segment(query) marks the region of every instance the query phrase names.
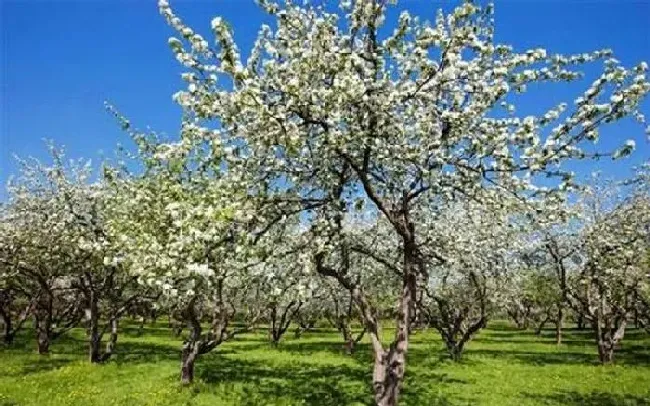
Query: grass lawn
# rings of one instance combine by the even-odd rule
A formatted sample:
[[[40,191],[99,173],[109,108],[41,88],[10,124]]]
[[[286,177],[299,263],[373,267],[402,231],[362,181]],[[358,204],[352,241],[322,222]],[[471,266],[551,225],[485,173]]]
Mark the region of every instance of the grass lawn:
[[[198,359],[195,385],[183,389],[178,382],[180,341],[171,336],[169,329],[161,324],[147,329],[139,338],[135,328],[127,328],[121,335],[115,358],[106,365],[91,365],[86,362],[83,330],[75,330],[52,345],[52,354],[44,357],[34,353],[35,343],[31,336],[20,336],[12,348],[0,347],[0,405],[130,405],[366,405],[370,403],[371,352],[367,342],[359,346],[356,355],[344,355],[339,335],[329,329],[307,334],[297,340],[289,332],[277,348],[270,346],[263,332],[241,336]],[[434,331],[414,334],[409,350],[406,381],[401,404],[408,405],[650,405],[650,336],[641,331],[629,330],[617,358],[617,364],[603,367],[596,364],[596,353],[589,331],[567,330],[565,343],[557,349],[550,329],[537,338],[531,331],[520,332],[504,324],[494,323],[469,343],[463,363],[453,363],[446,360],[439,337]]]

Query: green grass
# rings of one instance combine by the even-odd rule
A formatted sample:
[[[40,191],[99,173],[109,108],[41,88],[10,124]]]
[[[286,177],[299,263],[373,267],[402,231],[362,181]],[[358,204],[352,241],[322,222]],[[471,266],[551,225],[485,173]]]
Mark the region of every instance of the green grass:
[[[326,330],[306,334],[296,340],[289,333],[277,348],[270,346],[263,333],[245,335],[200,358],[197,364],[197,383],[190,388],[182,388],[178,382],[180,342],[162,325],[147,328],[143,337],[138,337],[134,328],[128,329],[121,335],[116,357],[106,365],[90,365],[85,360],[84,332],[77,329],[55,343],[50,356],[39,356],[33,352],[33,337],[22,335],[11,348],[0,347],[0,405],[129,405],[366,405],[370,403],[371,351],[366,341],[353,356],[344,355],[338,333]],[[552,331],[547,331],[539,338],[529,331],[517,331],[504,324],[495,323],[468,346],[463,363],[452,363],[446,359],[438,336],[432,331],[414,334],[409,350],[406,381],[402,400],[404,405],[650,405],[650,337],[642,331],[629,330],[617,358],[617,364],[603,367],[596,364],[595,347],[588,331],[567,330],[565,344],[558,348],[553,342]]]

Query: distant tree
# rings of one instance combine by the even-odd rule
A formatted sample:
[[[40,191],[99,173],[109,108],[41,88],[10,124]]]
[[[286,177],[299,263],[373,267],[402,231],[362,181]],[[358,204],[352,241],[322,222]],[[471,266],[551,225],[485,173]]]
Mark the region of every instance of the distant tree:
[[[431,213],[431,229],[432,233],[430,244],[435,245],[444,254],[437,266],[433,266],[429,279],[425,281],[423,288],[425,295],[421,305],[428,321],[440,334],[452,359],[456,361],[460,360],[466,344],[482,329],[486,327],[489,320],[498,308],[503,297],[503,290],[512,262],[516,261],[516,253],[519,237],[517,228],[513,226],[507,212],[496,207],[484,207],[478,204],[468,202],[453,204],[437,213]]]
[[[570,280],[568,290],[569,303],[588,320],[594,332],[598,348],[599,358],[602,363],[612,362],[616,348],[624,336],[626,327],[632,317],[640,292],[647,292],[649,282],[648,275],[647,260],[650,249],[649,229],[650,219],[650,195],[633,193],[627,196],[617,196],[618,188],[591,187],[584,190],[580,204],[584,225],[576,242],[576,255],[569,261],[556,264],[570,271],[574,275]]]
[[[144,168],[142,174],[132,175],[123,168],[113,168],[113,187],[116,191],[114,204],[117,210],[110,223],[111,233],[119,235],[129,261],[131,272],[142,287],[160,292],[160,305],[168,309],[181,325],[175,327],[180,335],[185,324],[187,333],[181,349],[180,379],[183,384],[193,383],[196,360],[238,334],[250,330],[262,314],[263,305],[257,277],[252,272],[259,264],[263,249],[258,257],[251,244],[253,224],[247,208],[238,205],[243,201],[234,198],[239,191],[218,173],[212,173],[190,157],[175,156],[153,136],[130,130],[138,146],[138,154],[132,157]],[[210,326],[206,332],[201,322],[209,319]]]

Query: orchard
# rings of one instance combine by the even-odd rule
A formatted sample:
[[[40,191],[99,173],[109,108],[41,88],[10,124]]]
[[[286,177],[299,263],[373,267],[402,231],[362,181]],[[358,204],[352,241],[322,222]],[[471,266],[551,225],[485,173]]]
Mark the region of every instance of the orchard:
[[[391,1],[279,2],[257,0],[272,24],[262,26],[251,50],[240,51],[230,24],[219,16],[211,20],[211,33],[200,33],[186,23],[167,0],[158,0],[158,12],[172,29],[168,44],[185,85],[172,96],[182,111],[179,134],[171,138],[138,129],[118,105],[105,105],[134,144],[98,166],[84,160],[69,160],[63,147],[50,142],[48,159],[23,158],[0,206],[0,313],[4,345],[0,350],[0,364],[8,376],[0,379],[0,404],[51,404],[40,390],[12,391],[20,377],[73,351],[44,378],[76,391],[72,367],[98,382],[97,404],[172,404],[482,404],[648,404],[650,364],[650,160],[616,180],[604,173],[581,177],[574,168],[586,161],[622,162],[640,146],[608,129],[627,119],[639,134],[649,131],[641,109],[650,90],[647,62],[625,67],[610,49],[566,55],[539,48],[522,50],[495,40],[495,6],[483,2],[461,1],[457,7],[420,17],[403,10],[394,24],[386,24],[386,14],[400,7]],[[565,362],[575,369],[552,371],[545,379],[584,374],[587,388],[563,397],[516,399],[528,383],[499,398],[462,397],[463,387],[482,379],[479,364],[512,351],[524,360],[531,350],[538,347],[557,369]],[[535,115],[519,114],[517,101],[532,88],[565,96],[578,80],[589,86]],[[260,390],[282,374],[273,357],[289,357],[294,348],[303,368],[287,374],[286,384]],[[328,390],[314,370],[334,356]],[[114,382],[135,397],[120,397],[100,382]],[[602,394],[606,371],[612,371],[612,394]],[[535,374],[547,367],[542,360],[525,371],[507,373]],[[485,374],[492,387],[509,383]],[[253,359],[271,366],[252,368]],[[55,404],[88,404],[79,399]],[[168,395],[153,398],[158,388]]]

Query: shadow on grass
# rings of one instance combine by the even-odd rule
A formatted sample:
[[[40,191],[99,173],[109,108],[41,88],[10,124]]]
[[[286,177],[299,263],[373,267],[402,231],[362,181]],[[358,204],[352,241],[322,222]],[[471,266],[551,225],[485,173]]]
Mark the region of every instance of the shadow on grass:
[[[38,356],[34,362],[24,365],[18,370],[14,372],[9,372],[4,376],[15,377],[21,377],[32,374],[44,373],[58,369],[67,365],[76,360],[69,358],[52,358],[48,355]]]
[[[556,345],[554,336],[545,335],[521,339],[513,339],[507,338],[503,339],[491,337],[482,337],[474,338],[471,342],[491,344],[516,344],[520,345],[535,344],[539,344]],[[587,346],[595,346],[594,340],[588,339],[563,339],[561,345],[582,347]]]
[[[243,392],[242,405],[258,405],[269,399],[286,399],[292,404],[296,404],[332,406],[356,404],[371,404],[371,364],[355,366],[345,365],[322,365],[305,362],[283,363],[280,367],[259,362],[223,357],[221,352],[201,357],[197,364],[197,377],[207,385],[222,384],[231,384],[240,385]],[[404,404],[453,405],[450,399],[438,393],[432,394],[428,393],[431,383],[435,381],[437,389],[441,385],[450,385],[467,384],[467,381],[454,378],[445,373],[426,371],[417,374],[417,379],[413,376],[407,377],[407,384],[403,392]]]
[[[595,347],[593,353],[570,352],[566,351],[548,352],[515,350],[500,349],[496,350],[484,349],[468,349],[466,353],[469,355],[475,355],[483,357],[487,357],[509,359],[513,359],[519,362],[531,365],[548,365],[571,364],[599,365]],[[615,364],[626,365],[646,365],[650,364],[650,354],[644,346],[624,346],[615,352],[614,359]]]
[[[307,356],[324,352],[335,355],[353,358],[360,365],[366,366],[371,365],[374,361],[374,357],[370,343],[358,343],[355,347],[355,351],[351,354],[346,354],[343,342],[331,341],[317,341],[305,342],[298,340],[280,342],[276,347],[272,346],[266,341],[254,346],[248,346],[245,348],[270,348],[281,353],[298,354],[303,356]],[[410,347],[407,355],[409,359],[415,360],[426,361],[428,365],[432,366],[442,360],[448,358],[448,354],[440,349],[437,342],[432,346],[427,343],[416,343],[418,344]]]
[[[561,392],[556,394],[546,395],[529,394],[524,396],[530,399],[534,399],[538,401],[544,402],[544,404],[554,404],[572,406],[650,406],[650,396],[645,397],[630,395],[624,395],[596,392],[589,393],[585,394],[577,392]]]
[[[367,404],[370,400],[365,389],[369,384],[369,376],[364,369],[342,365],[316,365],[299,362],[284,365],[280,368],[274,368],[266,364],[239,359],[233,360],[218,354],[202,357],[197,365],[197,376],[207,384],[224,384],[233,383],[244,384],[243,389],[245,394],[242,405],[258,405],[261,399],[289,398],[293,404],[344,405],[356,403]]]
[[[114,355],[109,362],[114,362],[118,364],[149,363],[170,360],[180,360],[180,345],[146,342],[125,341],[117,344]]]
[[[481,349],[470,349],[467,350],[467,355],[472,356],[512,359],[522,363],[533,365],[571,364],[597,364],[597,355],[577,352],[543,352],[531,351],[511,350],[497,349],[499,350]]]

